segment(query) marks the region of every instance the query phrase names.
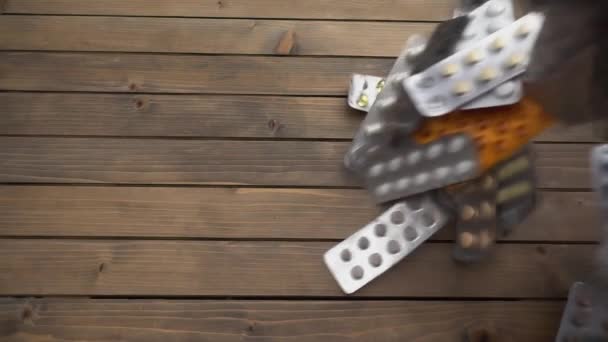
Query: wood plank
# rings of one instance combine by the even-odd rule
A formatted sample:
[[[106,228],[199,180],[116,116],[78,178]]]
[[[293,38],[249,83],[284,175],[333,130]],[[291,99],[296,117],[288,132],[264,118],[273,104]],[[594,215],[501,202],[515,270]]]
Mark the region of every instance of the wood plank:
[[[54,341],[94,340],[153,341],[273,341],[316,342],[321,340],[342,341],[460,341],[466,335],[470,341],[480,341],[485,334],[487,341],[535,342],[552,341],[557,331],[563,306],[563,302],[507,301],[470,302],[458,301],[451,302],[389,301],[229,301],[117,300],[45,299],[2,299],[0,303],[0,338],[7,342],[48,340],[50,335]]]
[[[34,182],[69,183],[181,184],[300,186],[354,186],[361,184],[342,167],[344,154],[350,144],[346,142],[294,141],[279,142],[271,141],[196,140],[68,138],[0,137],[0,183]],[[588,155],[592,144],[536,144],[539,187],[546,188],[573,189],[590,188],[588,161]]]
[[[72,91],[111,92],[190,93],[278,94],[303,95],[346,95],[352,72],[386,75],[394,59],[350,58],[332,58],[236,56],[144,55],[139,54],[0,52],[0,90]]]
[[[321,255],[335,243],[308,242],[134,241],[92,240],[65,240],[9,239],[0,241],[0,293],[4,295],[105,295],[140,296],[342,296],[341,291],[323,264]],[[570,284],[590,273],[595,253],[595,245],[563,245],[499,244],[490,258],[482,263],[466,267],[455,263],[451,258],[452,244],[432,243],[425,245],[393,269],[359,292],[358,296],[381,297],[443,297],[540,298],[565,298]]]
[[[54,236],[199,238],[343,239],[370,221],[379,213],[380,209],[373,205],[366,192],[362,190],[312,189],[266,189],[240,188],[236,189],[216,188],[108,187],[1,186],[0,191],[0,236]],[[516,228],[513,234],[502,240],[521,241],[574,241],[583,242],[600,241],[599,210],[594,193],[572,192],[541,192],[541,201],[538,210],[524,223]],[[435,236],[435,240],[454,239],[453,227],[446,227]]]
[[[75,135],[102,136],[214,137],[265,138],[279,137],[317,139],[351,139],[365,114],[353,110],[348,107],[344,98],[264,96],[170,95],[77,94],[37,93],[0,93],[0,134],[17,135]],[[591,124],[572,127],[555,127],[540,136],[536,141],[547,142],[597,142],[600,138],[594,137]]]
[[[430,35],[436,24],[430,23],[345,22],[230,19],[141,18],[117,17],[40,16],[0,16],[0,50],[104,51],[125,52],[151,52],[174,53],[312,55],[341,56],[398,56],[406,40],[413,34]]]
[[[379,0],[371,4],[367,1],[338,0],[329,2],[322,0],[311,0],[303,2],[298,0],[258,0],[254,1],[246,0],[175,0],[169,2],[165,0],[132,0],[128,1],[114,0],[84,1],[74,0],[7,0],[6,13],[33,14],[82,14],[140,16],[214,17],[288,18],[325,19],[363,19],[386,20],[443,20],[451,17],[456,2],[448,0]]]

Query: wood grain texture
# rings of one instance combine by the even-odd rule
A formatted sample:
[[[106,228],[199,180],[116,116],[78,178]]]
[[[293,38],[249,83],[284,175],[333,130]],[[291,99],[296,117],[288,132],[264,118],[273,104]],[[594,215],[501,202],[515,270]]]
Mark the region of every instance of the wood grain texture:
[[[349,108],[344,98],[262,96],[180,95],[67,94],[41,93],[0,93],[0,134],[17,135],[76,135],[101,136],[212,137],[267,138],[275,137],[317,139],[351,139],[365,115]],[[553,127],[535,140],[542,142],[591,142],[600,141],[594,135],[590,124],[573,127]]]
[[[286,141],[279,143],[271,141],[191,140],[135,139],[0,137],[0,182],[104,183],[157,184],[200,184],[294,186],[356,186],[361,183],[343,169],[342,165],[344,153],[350,144],[346,142]],[[545,188],[573,189],[590,188],[588,154],[592,144],[536,144],[537,168],[539,176],[539,186]]]
[[[322,256],[334,243],[310,242],[233,242],[66,240],[9,239],[0,241],[0,293],[7,296],[18,295],[99,295],[148,296],[342,296],[343,294],[323,263]],[[426,244],[391,270],[358,292],[356,296],[383,297],[451,297],[534,298],[564,298],[571,284],[590,272],[595,249],[593,245],[536,245],[498,244],[492,256],[482,263],[468,266],[454,264],[451,255],[452,245],[443,243]]]
[[[413,34],[430,35],[436,24],[430,23],[416,23],[296,21],[237,19],[134,18],[125,17],[31,16],[5,16],[0,17],[0,50],[39,50],[139,52],[230,54],[272,54],[344,56],[398,56],[409,36]]]
[[[0,236],[53,236],[200,238],[343,239],[376,217],[381,209],[373,205],[366,192],[361,190],[215,188],[111,187],[1,186],[0,191]],[[582,242],[599,241],[599,210],[593,193],[567,192],[542,192],[539,209],[524,223],[518,226],[510,236],[502,240],[529,241],[575,241]],[[432,239],[439,240],[454,239],[454,227],[445,227]]]
[[[380,0],[373,3],[361,0],[338,0],[329,2],[322,0],[311,0],[304,2],[297,0],[188,0],[132,0],[128,1],[114,0],[88,1],[70,0],[7,0],[7,13],[35,14],[84,14],[140,16],[218,17],[282,18],[329,19],[363,19],[386,20],[443,20],[451,18],[455,3],[448,0]]]
[[[216,342],[249,341],[293,341],[297,342],[338,341],[429,342],[460,341],[467,335],[471,342],[482,342],[484,334],[491,341],[518,342],[537,342],[552,341],[557,330],[563,302],[534,302],[530,301],[504,302],[499,301],[473,302],[360,301],[299,301],[295,302],[277,301],[211,301],[33,299],[0,299],[0,337],[5,342],[28,341],[72,341],[77,340],[100,341],[212,341]]]
[[[0,90],[75,91],[110,92],[195,93],[274,94],[291,95],[346,95],[352,72],[385,75],[393,63],[393,59],[351,58],[334,58],[231,56],[148,55],[130,54],[0,52]]]

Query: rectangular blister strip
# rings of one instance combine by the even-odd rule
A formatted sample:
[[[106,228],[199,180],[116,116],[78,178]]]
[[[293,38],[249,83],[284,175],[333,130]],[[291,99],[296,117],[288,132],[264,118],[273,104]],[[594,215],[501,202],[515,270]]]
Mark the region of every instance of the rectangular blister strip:
[[[404,85],[416,107],[424,116],[431,117],[444,115],[458,108],[524,72],[544,21],[544,15],[536,13],[531,13],[510,25],[477,42],[470,47],[458,52],[418,74],[411,76],[404,81]]]
[[[381,90],[383,89],[385,82],[383,78],[369,75],[353,74],[351,79],[348,97],[348,103],[351,108],[358,110],[367,112],[372,106]]]
[[[579,341],[592,342],[608,341],[608,295],[607,297],[608,288],[594,284],[578,282],[571,287],[569,294],[567,303],[563,314],[556,341],[557,342]]]
[[[519,102],[523,96],[523,87],[519,77],[508,81],[496,87],[496,88],[460,108],[464,110],[480,108],[486,108],[513,104]],[[384,79],[375,76],[355,74],[351,81],[348,100],[349,106],[355,109],[367,112],[376,100],[378,92],[373,90],[367,92],[363,92],[364,78],[368,80],[368,84],[382,84]]]
[[[487,255],[494,244],[496,237],[497,218],[496,215],[496,196],[497,184],[495,176],[489,172],[482,177],[469,182],[458,184],[448,188],[443,191],[454,211],[456,219],[456,241],[453,251],[453,255],[454,259],[462,262],[474,262],[478,261]]]
[[[366,151],[385,144],[390,137],[385,130],[389,128],[393,129],[397,127],[406,128],[415,126],[420,117],[402,86],[402,80],[409,75],[411,67],[408,60],[408,56],[424,48],[424,40],[420,37],[410,37],[406,43],[406,47],[394,64],[386,80],[373,76],[364,75],[358,76],[353,76],[349,93],[349,102],[361,100],[360,96],[356,99],[357,94],[361,94],[365,92],[363,88],[365,80],[374,82],[378,79],[376,85],[381,84],[382,92],[375,92],[376,97],[372,99],[366,95],[369,102],[367,106],[369,110],[354,138],[351,146],[344,157],[344,164],[346,168],[357,173],[361,173],[359,167],[367,157]],[[375,106],[376,101],[383,101],[385,105]],[[365,103],[354,103],[358,106]]]
[[[469,136],[462,134],[457,134],[443,137],[431,143],[424,145],[406,144],[402,147],[392,148],[387,147],[380,151],[371,151],[365,165],[361,167],[365,172],[366,186],[370,191],[376,203],[382,203],[403,198],[426,191],[478,177],[479,164],[476,146]]]
[[[421,244],[446,224],[448,217],[445,211],[438,205],[431,196],[425,195],[401,201],[390,208],[373,221],[325,253],[324,260],[329,270],[344,292],[348,294],[353,293],[386,271],[416,249]]]
[[[370,105],[368,113],[362,123],[360,130],[368,137],[380,135],[384,134],[388,130],[395,130],[410,131],[414,129],[421,118],[421,116],[417,111],[402,85],[403,80],[410,75],[412,67],[410,63],[412,56],[423,50],[426,43],[425,39],[418,35],[410,37],[407,41],[406,45],[399,57],[395,61],[383,85],[382,90],[377,96],[375,101]]]

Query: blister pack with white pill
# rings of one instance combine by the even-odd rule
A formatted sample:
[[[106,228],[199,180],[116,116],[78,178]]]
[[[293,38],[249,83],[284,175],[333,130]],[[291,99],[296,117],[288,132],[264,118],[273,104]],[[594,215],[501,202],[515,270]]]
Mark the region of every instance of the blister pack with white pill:
[[[446,114],[466,104],[521,74],[525,71],[537,39],[544,22],[544,15],[537,13],[532,13],[525,16],[511,24],[464,49],[459,51],[422,72],[411,76],[404,81],[404,86],[419,112],[428,117],[434,117]]]
[[[376,100],[379,94],[385,87],[387,79],[377,76],[358,74],[354,73],[351,77],[349,91],[347,100],[350,107],[357,110],[368,112]],[[409,76],[411,69],[409,61],[414,56],[415,56],[425,49],[426,39],[419,35],[412,35],[406,42],[404,49],[395,62],[389,74],[390,80],[395,81],[395,85],[401,87],[401,82],[403,78]],[[389,92],[393,86],[388,86]]]
[[[376,100],[377,96],[384,87],[385,81],[383,78],[374,76],[358,74],[352,74],[348,97],[348,103],[351,108],[367,112]]]
[[[472,46],[478,41],[513,23],[515,19],[512,0],[489,0],[466,15],[471,19],[462,36],[461,40],[457,46],[457,50],[462,50]]]
[[[386,148],[381,151],[372,151],[367,160],[367,164],[361,168],[365,171],[366,185],[376,203],[383,203],[460,182],[472,179],[478,176],[479,169],[478,154],[475,144],[469,136],[464,134],[446,136],[426,145],[418,145],[412,144],[390,149]]]
[[[324,258],[327,267],[342,289],[347,294],[353,293],[383,273],[404,258],[446,224],[449,218],[448,214],[439,206],[430,195],[404,200],[394,205],[373,221],[325,253]]]
[[[490,0],[485,3],[468,14],[470,22],[462,36],[462,39],[457,46],[457,50],[461,50],[471,46],[478,40],[484,38],[493,33],[509,25],[515,21],[513,5],[512,0]],[[499,86],[495,89],[464,105],[461,109],[465,110],[469,109],[484,108],[507,105],[520,101],[523,95],[523,87],[519,76]]]

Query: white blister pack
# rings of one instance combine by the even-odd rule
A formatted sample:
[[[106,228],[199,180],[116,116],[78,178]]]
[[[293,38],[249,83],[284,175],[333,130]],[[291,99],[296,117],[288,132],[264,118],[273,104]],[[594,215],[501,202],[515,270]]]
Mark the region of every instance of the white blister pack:
[[[375,101],[380,91],[384,88],[385,82],[383,78],[374,76],[358,74],[352,74],[348,97],[348,103],[351,108],[358,110],[368,112]]]
[[[411,198],[397,203],[373,221],[325,253],[324,260],[329,270],[344,292],[348,294],[353,293],[386,271],[413,251],[448,222],[449,216],[442,208],[437,205],[431,196],[427,196]]]
[[[419,112],[424,116],[433,117],[444,115],[458,108],[519,75],[525,71],[532,53],[534,46],[544,22],[544,15],[537,13],[531,13],[504,28],[439,62],[422,72],[407,78],[404,82],[404,86]]]
[[[490,0],[469,13],[467,15],[470,21],[463,33],[461,41],[457,45],[456,50],[462,50],[471,47],[478,41],[513,23],[515,20],[513,5],[511,0]]]
[[[457,45],[456,50],[462,50],[471,46],[477,41],[509,25],[515,21],[513,5],[512,0],[490,0],[485,3],[468,14],[470,21],[462,36],[461,42]],[[523,90],[522,83],[519,77],[502,84],[495,89],[464,105],[461,109],[465,110],[469,109],[484,108],[514,104],[520,101],[523,96]]]

